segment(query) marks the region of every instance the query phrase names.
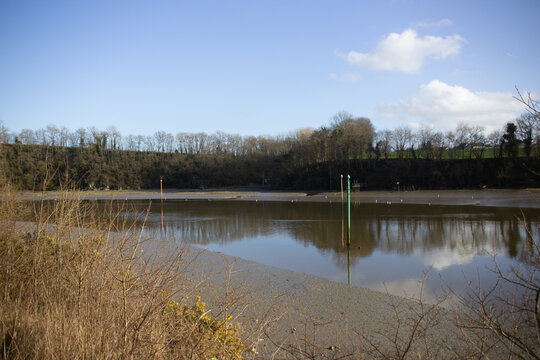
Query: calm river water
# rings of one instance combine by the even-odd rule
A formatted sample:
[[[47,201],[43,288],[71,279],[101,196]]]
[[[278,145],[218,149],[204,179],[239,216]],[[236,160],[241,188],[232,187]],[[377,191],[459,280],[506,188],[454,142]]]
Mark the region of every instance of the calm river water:
[[[502,208],[491,207],[366,204],[351,204],[351,244],[349,252],[346,245],[346,208],[336,203],[254,201],[199,201],[167,200],[163,202],[163,230],[161,230],[161,205],[159,200],[152,203],[147,227],[154,236],[164,236],[230,255],[285,269],[308,273],[335,281],[381,290],[387,289],[391,293],[398,295],[415,293],[425,271],[430,269],[427,283],[428,297],[448,284],[459,290],[466,286],[465,277],[476,280],[478,272],[485,288],[493,281],[489,268],[493,267],[493,255],[497,253],[497,261],[504,267],[520,264],[527,252],[527,232],[522,222],[524,214],[530,223],[533,238],[540,235],[538,229],[539,209]],[[149,201],[133,201],[140,211],[148,209]]]

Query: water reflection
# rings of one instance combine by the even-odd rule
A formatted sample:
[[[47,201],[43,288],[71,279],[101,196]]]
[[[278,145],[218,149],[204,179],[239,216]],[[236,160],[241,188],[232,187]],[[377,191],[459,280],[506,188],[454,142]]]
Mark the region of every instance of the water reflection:
[[[514,208],[485,208],[469,206],[433,206],[421,205],[351,204],[351,245],[349,249],[345,246],[343,212],[342,204],[286,202],[198,201],[167,201],[161,203],[152,204],[148,222],[149,231],[161,232],[161,213],[163,217],[163,232],[179,241],[184,241],[233,255],[288,269],[306,272],[343,282],[351,282],[361,285],[376,281],[406,281],[405,277],[431,266],[437,271],[442,273],[456,266],[460,267],[458,272],[463,271],[463,266],[495,253],[509,261],[522,261],[526,258],[528,233],[520,221],[523,216],[532,221],[531,234],[535,239],[538,235],[539,209],[533,209],[523,212]],[[140,201],[135,204],[142,209],[148,206],[148,201]],[[450,273],[450,278],[456,277],[455,273]]]
[[[402,254],[424,253],[429,254],[444,250],[464,256],[480,253],[493,252],[503,253],[511,257],[516,257],[524,251],[523,246],[527,233],[520,222],[521,212],[516,209],[429,206],[415,205],[388,205],[365,204],[352,206],[351,215],[351,247],[354,260],[371,255],[375,249]],[[312,245],[322,250],[330,250],[337,254],[346,254],[343,244],[343,223],[339,204],[266,202],[185,202],[166,201],[164,207],[164,221],[167,232],[173,232],[176,238],[200,245],[215,243],[223,244],[248,238],[286,232],[296,241],[308,246]],[[151,227],[161,222],[155,215],[161,211],[152,207],[148,222]],[[530,219],[537,219],[539,212],[532,209],[526,216]],[[530,226],[534,236],[538,236],[538,226]]]
[[[348,281],[348,285],[351,285],[351,266],[350,257],[350,247],[347,247],[347,269]]]

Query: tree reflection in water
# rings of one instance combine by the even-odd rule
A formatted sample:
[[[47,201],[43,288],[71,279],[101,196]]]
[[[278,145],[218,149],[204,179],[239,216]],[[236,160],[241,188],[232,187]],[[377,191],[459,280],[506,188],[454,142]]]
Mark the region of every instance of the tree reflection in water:
[[[422,270],[431,267],[452,281],[477,268],[482,268],[490,254],[497,254],[502,263],[518,262],[525,258],[527,233],[521,222],[524,214],[531,223],[532,236],[537,237],[540,211],[536,209],[521,210],[516,208],[505,208],[466,206],[439,206],[392,204],[353,204],[351,210],[351,245],[349,255],[343,243],[343,211],[340,203],[220,201],[167,201],[163,205],[165,233],[175,239],[274,266],[310,273],[337,281],[348,282],[347,269],[351,269],[353,284],[376,287],[383,281],[390,283],[404,283],[422,276]],[[147,226],[150,231],[159,236],[161,210],[159,203],[153,203]],[[148,207],[148,201],[135,201],[136,206],[142,210]]]

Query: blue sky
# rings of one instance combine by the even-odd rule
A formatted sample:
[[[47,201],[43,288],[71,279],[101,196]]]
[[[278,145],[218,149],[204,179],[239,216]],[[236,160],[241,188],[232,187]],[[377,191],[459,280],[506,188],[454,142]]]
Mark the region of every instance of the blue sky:
[[[102,129],[115,125],[123,135],[150,135],[157,131],[178,132],[224,132],[245,135],[278,135],[306,127],[316,128],[328,124],[331,117],[341,110],[370,118],[376,130],[424,126],[440,130],[452,130],[458,122],[485,126],[487,132],[497,129],[524,111],[514,98],[516,86],[535,95],[540,92],[539,0],[495,1],[438,1],[434,0],[330,1],[203,1],[50,1],[2,0],[0,4],[0,121],[12,131],[43,128],[49,124],[71,129],[92,126]]]

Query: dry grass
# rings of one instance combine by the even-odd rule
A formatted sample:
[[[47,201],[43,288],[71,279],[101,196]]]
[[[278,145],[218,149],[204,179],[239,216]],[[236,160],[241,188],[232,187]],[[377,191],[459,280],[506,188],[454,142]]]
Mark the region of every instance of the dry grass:
[[[193,304],[197,289],[184,275],[186,263],[184,249],[177,245],[172,246],[147,239],[142,235],[144,225],[121,216],[125,205],[112,201],[107,208],[108,217],[97,216],[95,206],[81,202],[77,191],[64,191],[58,201],[19,202],[14,199],[12,190],[9,197],[4,185],[0,207],[0,304],[1,357],[12,359],[54,358],[63,359],[109,358],[206,359],[210,358],[229,359],[242,358],[243,345],[240,340],[239,327],[231,322],[229,313],[212,314],[205,310],[200,300]],[[17,223],[18,219],[35,219],[29,223]]]

